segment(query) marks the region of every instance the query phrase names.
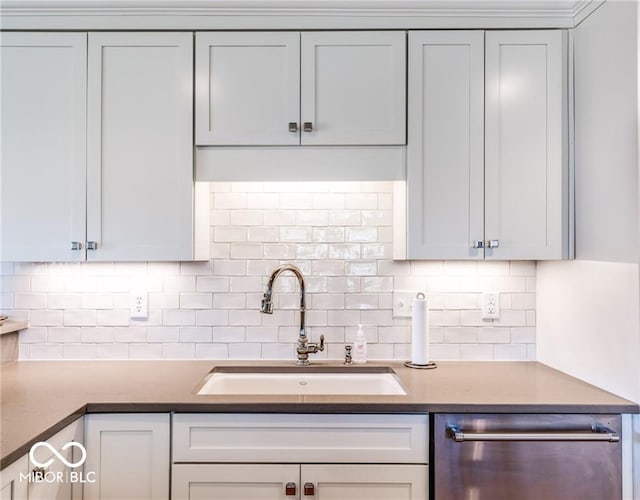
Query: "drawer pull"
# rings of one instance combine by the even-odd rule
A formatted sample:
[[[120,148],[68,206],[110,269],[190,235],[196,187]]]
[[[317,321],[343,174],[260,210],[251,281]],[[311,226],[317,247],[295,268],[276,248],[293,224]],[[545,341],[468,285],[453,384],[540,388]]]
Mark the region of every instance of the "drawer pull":
[[[295,496],[296,494],[296,483],[294,482],[287,482],[285,486],[285,495],[288,496]]]
[[[537,433],[523,432],[463,432],[460,428],[455,425],[448,425],[448,435],[456,442],[491,441],[565,441],[577,441],[620,442],[620,437],[614,431],[604,426],[598,425],[594,425],[590,432],[572,432],[568,431],[554,432],[541,432]]]
[[[313,483],[309,482],[308,482],[304,484],[304,495],[307,496],[314,496],[315,494],[315,487]]]
[[[303,124],[303,128],[304,132],[312,132],[313,130],[313,126],[312,122],[304,122]]]

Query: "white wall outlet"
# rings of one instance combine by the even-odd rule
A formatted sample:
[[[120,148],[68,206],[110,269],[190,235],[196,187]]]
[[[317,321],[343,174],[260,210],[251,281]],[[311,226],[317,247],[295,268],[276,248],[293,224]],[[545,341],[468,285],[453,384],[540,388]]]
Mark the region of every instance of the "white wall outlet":
[[[397,290],[393,292],[393,317],[397,318],[406,317],[412,317],[412,309],[413,301],[419,292],[417,291]]]
[[[483,294],[482,307],[482,319],[498,319],[500,314],[500,309],[499,305],[500,301],[499,292],[488,292]]]
[[[130,319],[147,319],[148,315],[148,293],[145,291],[135,291],[130,293]]]

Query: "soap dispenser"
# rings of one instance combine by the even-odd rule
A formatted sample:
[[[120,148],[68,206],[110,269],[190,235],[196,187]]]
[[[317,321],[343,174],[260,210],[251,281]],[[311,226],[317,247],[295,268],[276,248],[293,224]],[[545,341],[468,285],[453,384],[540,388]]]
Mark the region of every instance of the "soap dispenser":
[[[354,343],[353,354],[353,362],[357,364],[362,364],[366,363],[367,359],[367,345],[363,330],[361,324],[359,324],[356,336]]]

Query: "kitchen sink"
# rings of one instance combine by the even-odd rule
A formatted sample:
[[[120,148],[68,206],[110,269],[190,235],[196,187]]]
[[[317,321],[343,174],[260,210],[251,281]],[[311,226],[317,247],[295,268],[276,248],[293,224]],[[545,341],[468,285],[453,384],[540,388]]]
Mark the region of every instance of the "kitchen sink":
[[[198,392],[199,395],[406,395],[406,392],[394,371],[388,367],[358,367],[352,366],[336,367],[254,367],[227,366],[214,368],[207,376]]]

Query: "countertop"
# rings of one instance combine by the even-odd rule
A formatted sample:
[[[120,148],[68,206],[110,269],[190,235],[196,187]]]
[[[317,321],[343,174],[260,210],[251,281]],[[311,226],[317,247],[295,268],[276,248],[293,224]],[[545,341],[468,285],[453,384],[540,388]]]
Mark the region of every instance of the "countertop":
[[[404,367],[401,362],[370,363],[366,366],[392,366],[408,393],[403,396],[326,396],[290,395],[198,396],[195,390],[214,366],[291,366],[294,362],[252,362],[203,360],[199,361],[17,361],[1,367],[0,468],[5,467],[28,452],[33,443],[47,439],[84,413],[115,412],[233,412],[362,413],[457,412],[500,413],[639,413],[638,405],[536,362],[438,362],[438,368],[431,370],[417,370]],[[315,367],[334,363],[316,362]]]
[[[5,319],[0,325],[0,335],[16,332],[28,328],[28,322],[9,319]]]

